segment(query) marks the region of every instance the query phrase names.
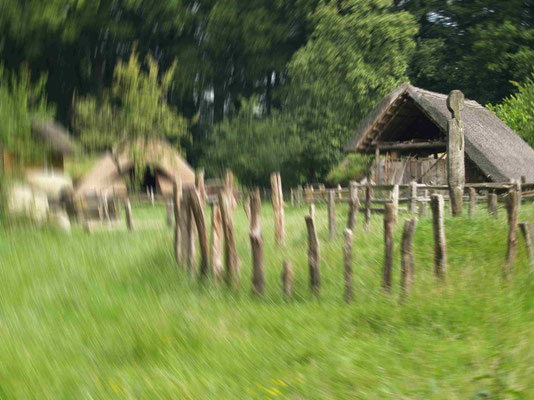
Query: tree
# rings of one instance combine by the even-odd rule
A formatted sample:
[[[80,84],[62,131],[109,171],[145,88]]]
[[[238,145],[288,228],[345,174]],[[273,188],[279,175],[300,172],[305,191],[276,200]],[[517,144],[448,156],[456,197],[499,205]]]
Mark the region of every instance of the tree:
[[[534,147],[534,71],[531,75],[523,84],[513,83],[518,89],[517,93],[506,98],[502,103],[495,106],[489,105],[490,109],[511,128],[517,133],[532,147]]]
[[[26,66],[21,67],[19,74],[6,72],[4,68],[0,63],[0,151],[6,150],[22,163],[36,160],[44,156],[46,149],[46,144],[35,139],[32,134],[31,126],[34,119],[40,117],[53,117],[55,111],[53,107],[48,104],[44,90],[46,83],[46,75],[41,76],[36,83],[32,85],[29,70]]]
[[[325,2],[320,5],[312,17],[315,27],[308,43],[296,53],[289,64],[290,87],[284,105],[284,112],[289,112],[299,129],[299,136],[303,147],[301,160],[309,180],[323,179],[333,165],[341,159],[343,147],[357,125],[379,99],[407,80],[407,67],[415,45],[413,37],[417,32],[416,24],[410,14],[394,10],[389,0],[348,0],[341,2]]]
[[[80,98],[74,97],[74,116],[73,123],[78,132],[83,143],[91,150],[98,150],[109,149],[118,142],[124,140],[134,140],[138,138],[165,138],[175,142],[179,146],[178,140],[187,135],[187,122],[177,111],[167,103],[167,97],[176,67],[176,63],[160,76],[158,65],[151,56],[147,57],[148,72],[142,72],[137,53],[134,49],[128,62],[119,62],[115,69],[111,92],[105,93],[103,98],[98,100],[92,97]]]

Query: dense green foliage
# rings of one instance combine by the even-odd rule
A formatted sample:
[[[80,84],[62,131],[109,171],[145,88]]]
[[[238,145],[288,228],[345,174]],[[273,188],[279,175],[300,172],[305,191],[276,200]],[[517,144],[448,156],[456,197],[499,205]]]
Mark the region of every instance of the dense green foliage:
[[[43,73],[47,73],[46,95],[57,106],[58,118],[94,149],[107,148],[118,135],[138,135],[140,131],[164,132],[165,136],[185,136],[185,121],[171,116],[177,109],[189,124],[188,140],[172,140],[181,146],[193,167],[212,162],[207,168],[213,176],[222,168],[248,164],[241,175],[244,182],[265,183],[265,173],[252,172],[249,161],[236,161],[230,143],[224,148],[212,148],[213,144],[225,147],[223,138],[233,136],[238,140],[242,105],[258,101],[258,113],[248,126],[258,144],[254,154],[260,154],[262,144],[273,160],[261,160],[260,171],[277,164],[283,169],[287,156],[280,146],[274,156],[272,143],[281,140],[301,145],[291,162],[290,181],[323,181],[332,167],[343,159],[342,148],[362,117],[379,98],[403,81],[442,93],[459,88],[470,98],[485,104],[497,104],[518,90],[511,81],[524,82],[530,74],[534,59],[534,4],[523,0],[203,0],[92,0],[0,0],[0,59],[9,71],[18,71],[22,63],[27,62],[35,80]],[[117,69],[121,64],[132,80],[151,69],[161,71],[154,91],[145,91],[139,86],[125,89],[143,96],[129,104],[128,121],[117,118],[113,109],[122,103],[114,86],[133,83],[118,79]],[[138,48],[140,61],[152,53],[153,59],[144,66],[126,61]]]
[[[111,93],[106,93],[102,99],[95,99],[91,97],[74,99],[74,126],[80,134],[80,138],[87,148],[94,150],[108,149],[122,140],[134,140],[138,138],[164,138],[176,141],[187,134],[187,124],[184,118],[179,115],[176,110],[168,105],[166,100],[176,65],[174,65],[160,77],[157,62],[151,57],[147,56],[148,72],[143,72],[135,50],[127,63],[119,62],[115,70]]]
[[[524,139],[530,146],[534,147],[534,73],[522,84],[514,83],[518,89],[518,93],[507,98],[500,104],[490,107],[496,114],[501,119]]]
[[[349,154],[344,160],[333,168],[328,174],[326,178],[326,182],[333,185],[341,184],[343,186],[348,187],[351,180],[362,180],[366,176],[373,159],[372,157],[358,154]]]
[[[19,162],[31,161],[43,156],[46,149],[45,144],[33,136],[31,129],[32,121],[38,117],[48,117],[54,115],[54,110],[47,103],[44,87],[46,83],[46,76],[41,76],[36,83],[31,83],[30,72],[23,66],[18,73],[8,73],[0,63],[0,150],[6,150],[14,157],[15,163],[12,167],[17,168]]]
[[[309,295],[305,216],[307,208],[286,208],[287,247],[281,249],[275,246],[272,207],[268,204],[261,209],[265,251],[266,295],[262,301],[251,296],[251,265],[248,222],[241,207],[236,208],[235,227],[237,245],[242,263],[241,284],[234,294],[221,283],[200,284],[187,276],[186,268],[174,265],[171,229],[165,228],[165,208],[133,208],[137,232],[102,232],[88,235],[77,227],[69,237],[52,231],[12,231],[0,241],[0,288],[2,339],[0,343],[0,397],[8,399],[39,398],[97,399],[118,398],[167,399],[436,399],[530,399],[534,397],[532,373],[534,362],[534,280],[529,276],[524,244],[520,241],[514,280],[503,286],[502,269],[506,251],[507,224],[504,212],[495,220],[481,207],[475,220],[445,218],[449,266],[447,287],[439,287],[433,274],[431,217],[420,218],[414,238],[415,286],[412,298],[399,304],[401,214],[395,237],[396,247],[392,295],[385,295],[381,287],[383,255],[383,218],[374,214],[370,232],[364,232],[361,220],[354,232],[354,267],[355,297],[352,306],[343,303],[342,234],[329,241],[326,206],[318,205],[315,212],[321,249],[322,292],[319,300]],[[294,301],[285,301],[280,287],[282,260],[291,259],[295,272],[296,295]],[[532,205],[521,206],[521,221],[534,218]],[[346,220],[347,207],[336,207],[339,226]]]

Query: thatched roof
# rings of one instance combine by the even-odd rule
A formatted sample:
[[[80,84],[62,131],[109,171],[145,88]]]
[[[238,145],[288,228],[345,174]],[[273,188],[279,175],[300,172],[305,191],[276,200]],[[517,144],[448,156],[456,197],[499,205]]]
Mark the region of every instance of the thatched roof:
[[[132,154],[143,158],[143,162],[154,169],[159,187],[162,193],[169,196],[172,192],[172,183],[177,177],[182,180],[183,185],[194,185],[195,179],[194,172],[187,162],[181,158],[177,151],[164,140],[150,140],[145,143],[140,140],[136,142],[125,142],[117,146],[112,153],[106,153],[97,161],[92,169],[81,180],[75,189],[74,195],[81,196],[93,193],[101,193],[105,192],[109,194],[116,193],[122,194],[126,192],[125,176],[129,174],[134,166],[132,158]]]
[[[32,121],[32,132],[46,142],[54,152],[65,155],[68,155],[73,153],[76,147],[72,140],[68,131],[60,124],[52,120],[39,118]]]
[[[490,111],[475,101],[466,100],[462,112],[462,118],[464,129],[466,154],[491,181],[508,181],[512,179],[520,179],[523,175],[529,181],[534,181],[534,150],[501,120]],[[408,84],[404,84],[381,100],[378,104],[361,123],[353,137],[345,147],[345,152],[369,152],[371,143],[389,130],[395,129],[395,125],[406,127],[414,121],[401,121],[408,118],[408,114],[402,112],[402,108],[415,105],[422,113],[426,119],[439,129],[440,135],[446,136],[448,120],[452,118],[446,104],[447,95],[432,92],[418,88]],[[383,123],[391,115],[396,119],[395,123]],[[409,117],[414,118],[412,113]]]

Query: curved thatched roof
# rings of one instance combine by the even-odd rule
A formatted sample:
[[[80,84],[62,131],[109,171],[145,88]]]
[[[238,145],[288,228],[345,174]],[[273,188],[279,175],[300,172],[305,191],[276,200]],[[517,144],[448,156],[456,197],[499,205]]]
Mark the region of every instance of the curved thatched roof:
[[[155,168],[159,187],[163,194],[168,195],[172,194],[172,182],[179,177],[184,185],[195,185],[195,172],[170,144],[163,140],[152,139],[145,142],[141,140],[134,142],[125,142],[119,145],[114,149],[113,154],[109,153],[104,154],[95,164],[93,168],[84,176],[76,187],[74,194],[79,197],[92,193],[126,193],[126,185],[123,178],[133,167],[132,153],[142,157],[145,164]]]
[[[73,153],[76,147],[72,140],[68,131],[61,125],[53,120],[38,118],[32,121],[32,132],[50,145],[53,151],[64,155],[68,155]]]
[[[490,111],[475,101],[466,99],[462,113],[467,155],[492,181],[508,181],[512,179],[520,179],[523,175],[529,181],[534,181],[534,150],[500,119]],[[371,136],[380,136],[381,126],[381,121],[385,115],[395,112],[395,108],[402,107],[406,102],[401,100],[407,99],[412,100],[416,105],[441,132],[446,136],[448,120],[452,118],[446,104],[447,95],[431,92],[408,84],[404,84],[381,100],[378,104],[361,123],[353,137],[345,147],[346,152],[364,152]]]

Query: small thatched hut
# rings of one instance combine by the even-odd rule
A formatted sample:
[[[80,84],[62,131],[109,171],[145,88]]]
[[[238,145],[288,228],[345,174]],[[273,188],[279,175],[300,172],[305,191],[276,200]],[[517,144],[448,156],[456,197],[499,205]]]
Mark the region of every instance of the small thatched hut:
[[[106,153],[99,159],[89,173],[83,177],[77,185],[74,192],[75,197],[105,194],[109,195],[124,196],[127,191],[127,179],[131,179],[135,173],[134,158],[143,163],[146,167],[143,173],[141,184],[143,190],[150,189],[165,196],[171,196],[173,189],[173,183],[176,178],[180,178],[185,186],[195,184],[195,173],[184,159],[166,141],[153,139],[144,141],[140,139],[134,142],[126,142],[116,146],[112,153]]]
[[[378,161],[373,171],[373,180],[378,183],[407,183],[414,179],[422,183],[447,184],[447,163],[446,156],[447,134],[447,123],[451,118],[451,114],[447,107],[447,95],[427,91],[408,84],[404,84],[381,100],[362,122],[345,148],[346,152],[357,152],[375,154]],[[466,100],[462,112],[462,117],[465,139],[465,169],[467,182],[476,182],[489,181],[502,182],[524,177],[529,182],[534,181],[534,150],[493,113],[475,101]]]

